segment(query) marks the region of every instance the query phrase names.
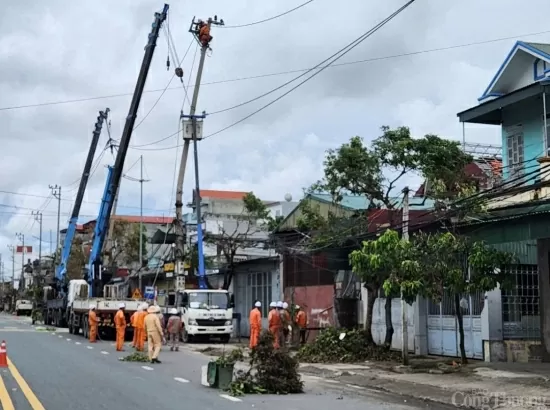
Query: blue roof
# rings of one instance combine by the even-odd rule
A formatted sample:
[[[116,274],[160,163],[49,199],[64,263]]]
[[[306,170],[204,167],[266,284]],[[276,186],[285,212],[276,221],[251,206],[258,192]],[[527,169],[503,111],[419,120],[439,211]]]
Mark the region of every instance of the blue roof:
[[[351,210],[363,210],[368,208],[370,201],[363,195],[343,195],[340,205]],[[434,201],[431,199],[419,197],[411,197],[409,200],[410,207],[416,209],[430,209],[434,207]],[[331,194],[319,193],[311,193],[311,197],[323,202],[328,202],[332,203],[333,201]],[[402,204],[402,197],[391,197],[390,199],[396,208],[401,208]]]

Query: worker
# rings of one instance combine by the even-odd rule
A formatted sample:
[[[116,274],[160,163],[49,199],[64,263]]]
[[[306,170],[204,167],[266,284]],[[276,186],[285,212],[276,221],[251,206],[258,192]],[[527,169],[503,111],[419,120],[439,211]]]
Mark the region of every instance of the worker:
[[[114,320],[115,325],[116,329],[116,351],[123,351],[126,327],[125,308],[125,303],[119,303],[119,309],[115,315]]]
[[[158,308],[157,315],[159,317],[159,321],[161,325],[162,331],[163,329],[162,335],[163,335],[162,339],[162,343],[165,344],[166,344],[167,333],[166,326],[166,321],[161,309],[160,306],[155,306]]]
[[[256,301],[251,311],[249,316],[250,334],[250,340],[249,345],[250,349],[254,348],[258,345],[259,339],[260,334],[262,326],[261,303],[260,301]]]
[[[143,351],[144,349],[145,336],[144,325],[144,319],[147,314],[146,310],[148,306],[147,304],[141,304],[138,309],[138,313],[135,322],[134,337],[135,335],[135,347],[137,351]]]
[[[148,345],[148,350],[149,360],[153,363],[161,363],[158,359],[159,354],[161,349],[163,337],[163,332],[158,315],[160,311],[160,307],[152,305],[148,308],[144,323],[147,335]]]
[[[283,339],[282,343],[284,347],[287,343],[290,332],[289,326],[290,328],[292,321],[291,323],[290,313],[288,310],[289,306],[287,302],[283,302],[282,305],[281,313],[282,327]]]
[[[278,349],[280,345],[279,340],[280,342],[281,320],[280,313],[277,307],[277,303],[273,302],[270,306],[272,308],[269,313],[268,318],[269,331],[272,335],[274,339],[273,344],[274,349]],[[281,305],[282,308],[282,302]]]
[[[137,347],[137,341],[138,333],[136,325],[136,321],[142,309],[141,305],[137,307],[137,311],[132,314],[130,318],[130,323],[133,329],[133,336],[132,347],[135,348]]]
[[[210,25],[207,23],[201,20],[200,19],[198,23],[199,35],[198,33],[200,44],[204,47],[208,47],[208,46],[210,42],[213,38],[210,34]]]
[[[96,343],[96,342],[98,327],[99,320],[95,311],[96,310],[96,306],[91,304],[88,318],[89,328],[89,342],[92,343]]]
[[[276,309],[279,315],[280,319],[280,325],[278,333],[279,342],[279,346],[285,346],[284,339],[284,331],[283,333],[284,326],[283,326],[285,318],[284,314],[283,310],[284,311],[283,307],[284,305],[282,301],[278,301],[276,305]]]
[[[300,342],[302,345],[306,343],[306,337],[307,319],[307,315],[305,311],[301,310],[300,306],[299,305],[295,305],[295,309],[297,312],[295,319],[295,323],[296,323],[300,330]]]
[[[176,308],[172,308],[169,313],[171,315],[168,320],[166,328],[169,338],[170,347],[170,351],[179,351],[179,346],[180,336],[182,332],[183,328],[183,324],[179,313]]]

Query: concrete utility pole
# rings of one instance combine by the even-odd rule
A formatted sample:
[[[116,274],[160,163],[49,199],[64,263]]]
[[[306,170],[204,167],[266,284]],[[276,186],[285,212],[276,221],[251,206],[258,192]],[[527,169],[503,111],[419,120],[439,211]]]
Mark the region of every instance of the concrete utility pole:
[[[7,246],[10,251],[11,251],[12,255],[11,259],[12,261],[12,280],[13,284],[12,285],[14,290],[15,288],[15,259],[16,247],[13,246],[8,244]]]
[[[24,275],[25,267],[25,250],[26,252],[25,243],[25,235],[21,233],[16,233],[16,237],[22,242],[22,253],[21,251],[22,257],[22,267],[20,279],[19,283],[19,287],[21,287],[21,283],[22,281],[24,286],[25,284],[25,279]]]
[[[43,216],[42,212],[38,211],[34,211],[31,213],[35,216],[35,220],[40,223],[39,224],[39,251],[38,262],[39,260],[38,271],[40,275],[41,273],[41,267],[42,247],[42,242],[43,222]]]
[[[2,283],[2,300],[4,297],[5,293],[5,289],[4,270],[4,265],[2,259],[2,255],[0,252],[0,279]],[[4,301],[0,302],[0,303],[4,303],[2,302]]]
[[[407,309],[407,305],[404,298],[403,292],[401,290],[401,302],[402,324],[402,353],[403,365],[408,365],[409,362],[408,357],[408,330]],[[402,239],[408,242],[409,238],[409,188],[405,187],[402,192],[403,192],[402,226]]]
[[[49,186],[52,194],[58,201],[57,224],[56,243],[54,257],[54,264],[56,264],[57,250],[59,249],[60,245],[60,217],[61,195],[61,186],[55,185],[54,186],[50,185]]]

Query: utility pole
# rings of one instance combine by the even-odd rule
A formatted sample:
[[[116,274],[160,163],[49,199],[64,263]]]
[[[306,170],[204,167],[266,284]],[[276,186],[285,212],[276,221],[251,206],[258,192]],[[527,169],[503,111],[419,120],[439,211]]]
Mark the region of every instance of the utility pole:
[[[0,279],[2,283],[2,300],[0,300],[0,303],[3,303],[3,299],[5,296],[5,288],[4,271],[3,267],[4,265],[2,259],[2,255],[0,252]]]
[[[25,244],[25,235],[21,233],[16,233],[16,237],[22,242],[22,269],[19,283],[19,287],[21,287],[21,282],[23,282],[23,289],[24,291],[25,279],[24,275],[25,265],[25,261],[24,263],[25,255],[25,249],[26,251]]]
[[[217,15],[212,18],[208,18],[206,23],[200,20],[196,22],[194,17],[189,30],[201,46],[201,52],[189,114],[187,117],[182,114],[182,119],[187,118],[191,120],[191,124],[184,124],[183,131],[184,145],[180,165],[177,184],[176,199],[176,216],[175,225],[177,241],[176,252],[176,262],[183,262],[184,257],[185,237],[183,222],[183,187],[186,165],[191,138],[195,145],[198,139],[198,134],[202,134],[202,127],[200,133],[197,129],[197,118],[195,115],[198,97],[206,53],[210,46],[211,37],[209,35],[212,25],[216,25],[220,26],[224,25],[223,19],[218,21]],[[197,208],[197,217],[200,217],[200,192],[198,189],[198,172],[196,172],[196,184],[195,205]],[[197,240],[202,233],[201,220],[197,219]],[[201,30],[206,26],[207,28],[206,38],[201,37]],[[195,154],[195,171],[198,170],[197,160],[198,154]],[[204,261],[199,254],[199,265],[204,265]],[[198,117],[204,119],[204,114]],[[202,243],[199,243],[199,251],[200,249]],[[177,272],[181,275],[184,272]]]
[[[408,328],[407,311],[407,307],[402,290],[401,291],[401,302],[402,324],[402,355],[403,365],[409,365],[408,354]],[[405,187],[402,192],[403,192],[402,226],[402,238],[405,242],[409,240],[409,188]]]
[[[57,224],[56,244],[55,248],[54,259],[54,265],[56,264],[57,252],[58,249],[60,245],[60,218],[61,196],[61,187],[62,186],[54,185],[55,186],[49,185],[52,194],[58,201]]]
[[[15,259],[16,247],[13,246],[8,244],[7,246],[10,251],[11,251],[12,255],[11,259],[12,261],[12,286],[14,290],[15,288]]]
[[[39,224],[39,252],[38,261],[39,259],[38,270],[40,276],[41,274],[41,267],[42,247],[42,241],[43,221],[43,216],[42,212],[38,211],[34,211],[31,213],[35,216],[35,220],[40,223]]]

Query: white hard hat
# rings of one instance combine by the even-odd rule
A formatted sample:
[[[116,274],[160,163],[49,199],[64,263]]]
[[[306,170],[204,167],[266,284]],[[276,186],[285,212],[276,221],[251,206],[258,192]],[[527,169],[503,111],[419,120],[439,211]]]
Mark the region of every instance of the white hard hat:
[[[137,308],[137,310],[138,312],[143,311],[143,306],[141,305],[140,304]]]
[[[279,308],[283,308],[283,302],[281,301],[279,301],[276,303],[276,307]]]
[[[272,307],[276,307],[276,302],[271,302],[269,306]]]
[[[282,307],[285,309],[287,309],[289,305],[287,304],[289,303],[283,302]]]
[[[171,308],[169,312],[170,314],[174,315],[178,314],[178,310],[175,308]]]
[[[155,312],[160,313],[161,313],[161,309],[160,306],[156,305],[155,308]]]
[[[295,305],[295,309],[298,310],[300,309],[300,306],[299,305]]]
[[[258,302],[255,302],[255,307],[261,307],[262,306],[260,301],[256,301]]]
[[[94,305],[90,305],[90,310],[95,310],[96,308],[96,306]]]
[[[144,303],[140,305],[141,309],[144,311],[146,311],[148,309],[149,305],[146,303]]]
[[[119,305],[119,309],[122,309],[126,307],[125,304],[126,303],[120,303]]]

